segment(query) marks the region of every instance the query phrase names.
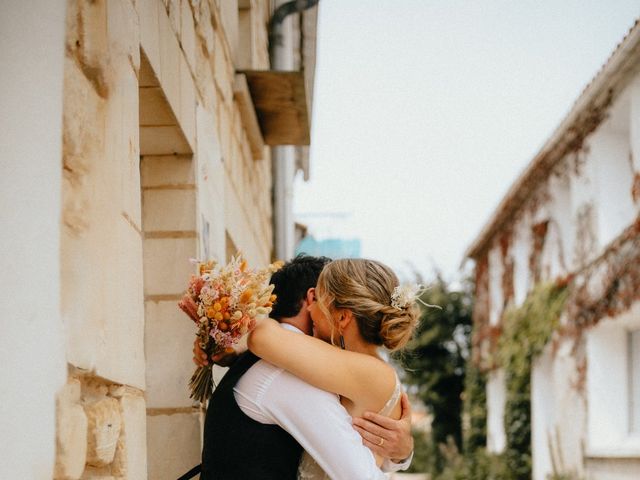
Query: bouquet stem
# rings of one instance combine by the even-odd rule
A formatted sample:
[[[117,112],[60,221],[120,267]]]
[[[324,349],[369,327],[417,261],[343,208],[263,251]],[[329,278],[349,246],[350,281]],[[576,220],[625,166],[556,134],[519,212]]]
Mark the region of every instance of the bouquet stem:
[[[204,404],[210,397],[213,389],[212,366],[210,365],[204,365],[206,366],[201,366],[196,369],[190,380],[189,385],[191,392],[190,397]]]

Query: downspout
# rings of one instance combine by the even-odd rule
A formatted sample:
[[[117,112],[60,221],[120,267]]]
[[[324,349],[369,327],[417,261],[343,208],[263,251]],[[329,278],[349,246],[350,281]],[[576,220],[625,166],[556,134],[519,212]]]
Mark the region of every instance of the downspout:
[[[293,210],[293,185],[295,174],[295,150],[293,146],[274,146],[272,150],[273,196],[274,257],[286,261],[294,255],[295,241]],[[277,7],[269,23],[269,49],[271,68],[275,70],[285,71],[294,69],[292,50],[287,51],[283,29],[283,22],[286,17],[295,13],[300,13],[318,4],[320,0],[294,0],[283,4]],[[302,51],[299,56],[302,60]]]

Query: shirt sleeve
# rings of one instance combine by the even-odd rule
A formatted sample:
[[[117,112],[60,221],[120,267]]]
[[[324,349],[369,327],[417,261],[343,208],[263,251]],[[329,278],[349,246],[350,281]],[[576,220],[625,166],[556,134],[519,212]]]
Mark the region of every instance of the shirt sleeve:
[[[290,433],[315,460],[330,477],[335,480],[372,479],[387,479],[386,475],[376,466],[375,459],[371,451],[363,445],[359,435],[352,426],[351,418],[339,401],[337,396],[309,385],[285,370],[273,379],[270,386],[261,393],[260,409],[277,424]]]
[[[413,451],[410,456],[406,459],[400,463],[395,463],[389,459],[385,459],[381,467],[383,472],[391,473],[392,472],[403,471],[409,468],[413,458]]]

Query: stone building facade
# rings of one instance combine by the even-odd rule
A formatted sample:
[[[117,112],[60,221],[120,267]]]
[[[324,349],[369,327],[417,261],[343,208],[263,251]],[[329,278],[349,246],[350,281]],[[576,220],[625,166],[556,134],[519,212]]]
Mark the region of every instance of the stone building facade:
[[[304,102],[287,106],[308,125],[315,50],[316,7],[287,17],[282,24],[283,40],[280,67],[300,74],[260,76],[270,72],[268,23],[279,1],[263,0],[42,0],[34,2],[10,2],[3,7],[2,31],[10,43],[3,46],[3,104],[12,121],[2,125],[11,137],[2,165],[3,273],[2,321],[8,324],[0,343],[4,365],[2,431],[9,445],[1,455],[0,477],[32,479],[174,479],[199,462],[203,411],[188,398],[187,382],[194,368],[190,357],[195,330],[176,304],[193,269],[190,257],[225,260],[240,249],[252,266],[265,266],[275,256],[272,147],[284,150],[287,157],[307,161],[299,147],[281,145],[307,143],[283,138],[272,140],[282,105],[269,104],[269,123],[255,100],[289,95],[286,86],[296,84]],[[27,354],[35,365],[23,366]]]
[[[556,330],[540,356],[534,360],[531,378],[531,430],[533,479],[542,480],[552,473],[573,474],[578,478],[607,479],[633,479],[640,473],[640,24],[636,23],[589,85],[584,90],[564,120],[513,185],[467,253],[475,262],[477,299],[474,315],[476,359],[489,371],[487,388],[488,426],[487,449],[498,454],[505,449],[505,371],[490,361],[502,334],[505,310],[522,305],[534,286],[542,282],[555,282],[567,285],[568,296]]]

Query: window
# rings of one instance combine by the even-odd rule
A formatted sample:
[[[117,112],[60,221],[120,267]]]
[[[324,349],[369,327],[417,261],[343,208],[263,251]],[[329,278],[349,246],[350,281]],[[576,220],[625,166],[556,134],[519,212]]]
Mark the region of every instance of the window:
[[[635,456],[640,455],[640,304],[629,311],[613,319],[603,319],[587,332],[587,380],[586,384],[588,419],[588,456]]]

